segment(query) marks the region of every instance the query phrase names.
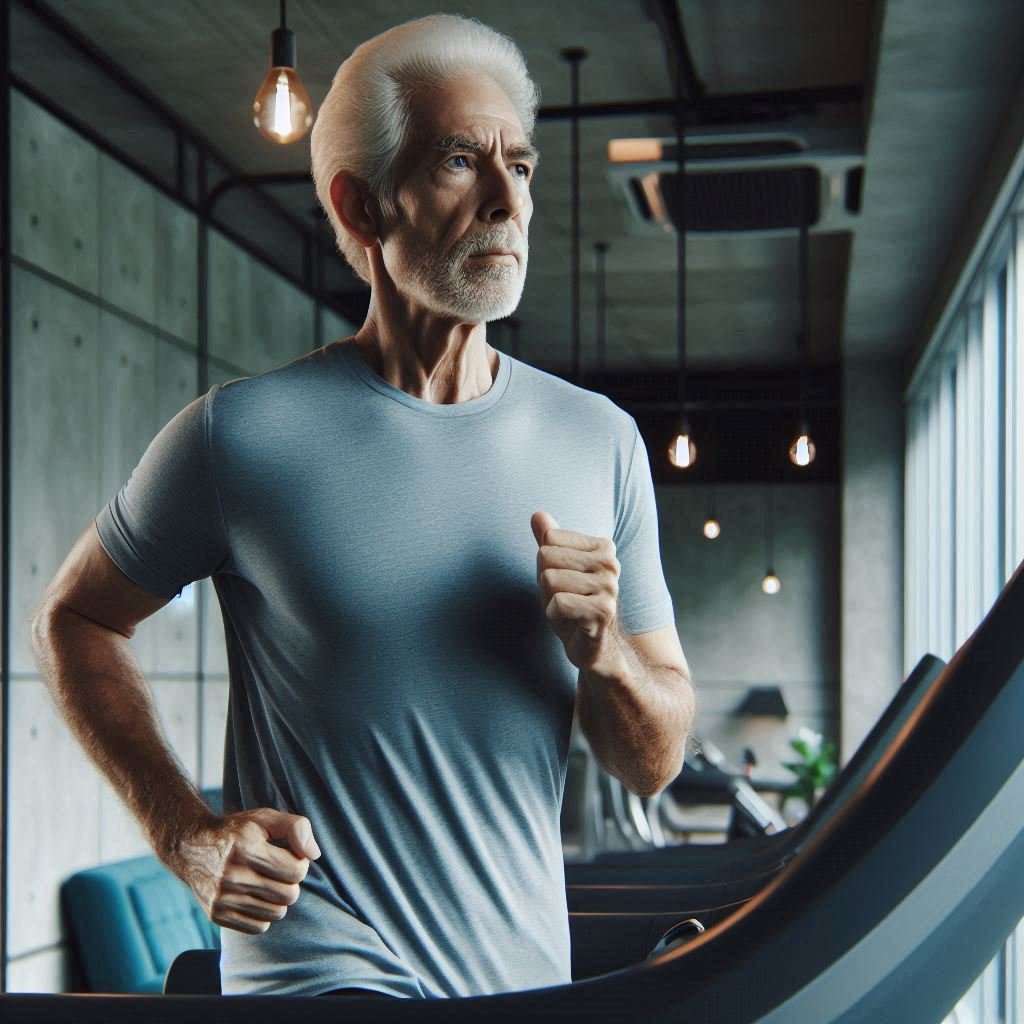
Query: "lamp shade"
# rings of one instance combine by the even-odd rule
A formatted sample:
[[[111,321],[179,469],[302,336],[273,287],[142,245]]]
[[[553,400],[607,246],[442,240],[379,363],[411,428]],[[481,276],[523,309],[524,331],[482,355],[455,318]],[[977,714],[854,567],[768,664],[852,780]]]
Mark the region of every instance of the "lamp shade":
[[[750,687],[736,711],[740,715],[773,717],[786,718],[789,713],[779,686],[765,686],[761,687]]]

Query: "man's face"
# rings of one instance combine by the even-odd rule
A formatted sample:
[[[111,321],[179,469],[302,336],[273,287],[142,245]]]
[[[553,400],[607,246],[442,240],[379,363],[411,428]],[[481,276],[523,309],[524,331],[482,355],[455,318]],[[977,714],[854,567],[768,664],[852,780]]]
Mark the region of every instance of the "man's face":
[[[527,231],[533,207],[529,186],[537,160],[536,152],[526,141],[517,111],[502,89],[488,76],[477,73],[417,93],[411,101],[412,134],[398,167],[398,221],[386,226],[381,236],[384,264],[399,290],[430,310],[473,324],[500,318],[515,310],[521,297],[527,269]],[[483,255],[487,249],[506,249],[514,255]]]

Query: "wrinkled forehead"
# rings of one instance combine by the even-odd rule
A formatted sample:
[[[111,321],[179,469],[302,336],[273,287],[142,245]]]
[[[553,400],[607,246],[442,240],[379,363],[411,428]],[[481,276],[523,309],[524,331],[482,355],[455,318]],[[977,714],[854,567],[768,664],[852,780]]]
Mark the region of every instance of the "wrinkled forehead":
[[[410,130],[404,155],[411,163],[450,151],[490,147],[496,134],[500,136],[502,147],[507,156],[526,158],[537,152],[526,137],[517,109],[507,95],[493,79],[483,73],[475,72],[454,80],[418,88],[409,96]]]

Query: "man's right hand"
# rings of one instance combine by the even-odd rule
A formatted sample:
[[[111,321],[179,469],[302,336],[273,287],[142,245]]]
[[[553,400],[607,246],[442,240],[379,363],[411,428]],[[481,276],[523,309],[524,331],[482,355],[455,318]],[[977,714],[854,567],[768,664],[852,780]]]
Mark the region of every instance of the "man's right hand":
[[[202,819],[179,840],[172,868],[192,889],[210,920],[218,925],[251,934],[266,932],[270,924],[283,918],[288,909],[300,896],[299,884],[306,876],[310,860],[322,855],[312,835],[311,824],[306,817],[262,807]],[[273,839],[287,840],[285,847],[272,844]]]

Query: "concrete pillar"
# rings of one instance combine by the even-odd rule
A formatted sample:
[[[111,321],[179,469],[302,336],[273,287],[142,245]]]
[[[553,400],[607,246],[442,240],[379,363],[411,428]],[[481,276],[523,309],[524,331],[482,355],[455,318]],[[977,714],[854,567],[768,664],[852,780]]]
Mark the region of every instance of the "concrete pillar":
[[[841,477],[840,616],[840,760],[846,762],[883,711],[902,681],[903,615],[903,495],[904,427],[902,369],[901,360],[859,359],[844,363],[843,384],[843,465]]]

